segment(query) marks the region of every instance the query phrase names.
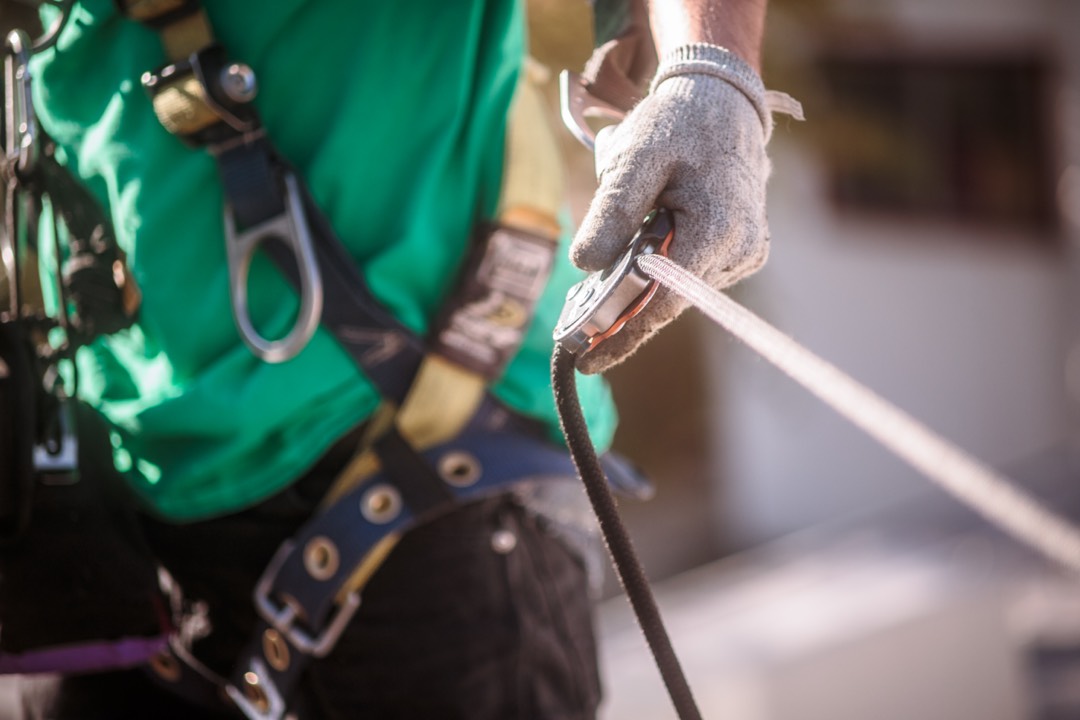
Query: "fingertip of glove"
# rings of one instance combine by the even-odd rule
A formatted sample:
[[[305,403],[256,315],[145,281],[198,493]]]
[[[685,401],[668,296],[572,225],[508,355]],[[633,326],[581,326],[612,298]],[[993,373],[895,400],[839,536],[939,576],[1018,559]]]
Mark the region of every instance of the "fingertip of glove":
[[[589,236],[573,242],[569,251],[569,257],[573,265],[582,270],[589,272],[594,272],[605,269],[612,263],[617,255],[605,247],[599,247]]]
[[[632,237],[636,226],[618,206],[597,198],[582,223],[569,249],[569,255],[572,263],[581,269],[588,271],[596,271],[604,269],[612,264]]]

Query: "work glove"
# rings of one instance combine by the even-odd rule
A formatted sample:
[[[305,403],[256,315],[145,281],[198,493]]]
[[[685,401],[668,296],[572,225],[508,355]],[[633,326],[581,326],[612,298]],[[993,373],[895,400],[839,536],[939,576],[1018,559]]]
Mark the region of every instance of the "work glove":
[[[758,74],[736,55],[716,45],[696,44],[679,47],[660,63],[649,94],[617,125],[604,128],[596,137],[597,192],[569,250],[572,262],[583,270],[596,271],[608,267],[622,253],[650,210],[663,206],[674,213],[675,234],[668,254],[672,260],[720,290],[759,269],[768,257],[769,245],[765,200],[770,164],[764,148],[772,132],[772,108],[802,117],[797,102],[778,93],[768,95]],[[688,302],[661,287],[645,309],[618,332],[578,358],[577,368],[586,373],[599,373],[622,361],[684,310]]]

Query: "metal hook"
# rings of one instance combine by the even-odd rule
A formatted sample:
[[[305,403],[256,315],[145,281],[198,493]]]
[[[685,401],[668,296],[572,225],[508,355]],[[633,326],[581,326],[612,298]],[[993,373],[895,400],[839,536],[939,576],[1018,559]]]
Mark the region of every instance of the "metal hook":
[[[588,123],[587,118],[601,118],[619,122],[626,116],[625,111],[596,97],[590,91],[582,75],[565,70],[560,73],[560,100],[561,116],[564,124],[577,140],[590,150],[595,150],[596,133]]]

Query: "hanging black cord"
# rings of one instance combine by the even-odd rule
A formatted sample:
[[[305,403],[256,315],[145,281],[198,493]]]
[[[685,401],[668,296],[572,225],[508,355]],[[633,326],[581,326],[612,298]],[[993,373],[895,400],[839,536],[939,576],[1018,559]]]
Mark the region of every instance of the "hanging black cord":
[[[572,459],[582,479],[619,578],[639,623],[680,720],[701,720],[701,715],[662,621],[656,602],[629,535],[619,516],[614,498],[609,488],[595,450],[591,443],[576,391],[575,356],[561,345],[557,345],[552,360],[553,388],[562,430],[566,438]]]

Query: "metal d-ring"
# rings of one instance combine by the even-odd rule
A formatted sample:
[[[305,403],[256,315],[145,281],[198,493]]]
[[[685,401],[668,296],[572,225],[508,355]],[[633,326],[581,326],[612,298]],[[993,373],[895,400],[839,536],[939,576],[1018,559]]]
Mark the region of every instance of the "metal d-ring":
[[[285,208],[281,214],[243,231],[238,231],[231,207],[227,204],[225,210],[225,233],[233,314],[241,337],[257,357],[269,363],[280,363],[295,357],[308,343],[318,327],[321,317],[324,297],[322,281],[297,179],[291,171],[283,175],[285,190]],[[248,277],[253,256],[260,245],[273,238],[279,239],[290,249],[299,274],[300,307],[294,325],[285,337],[269,341],[256,330],[250,316],[248,301]]]

